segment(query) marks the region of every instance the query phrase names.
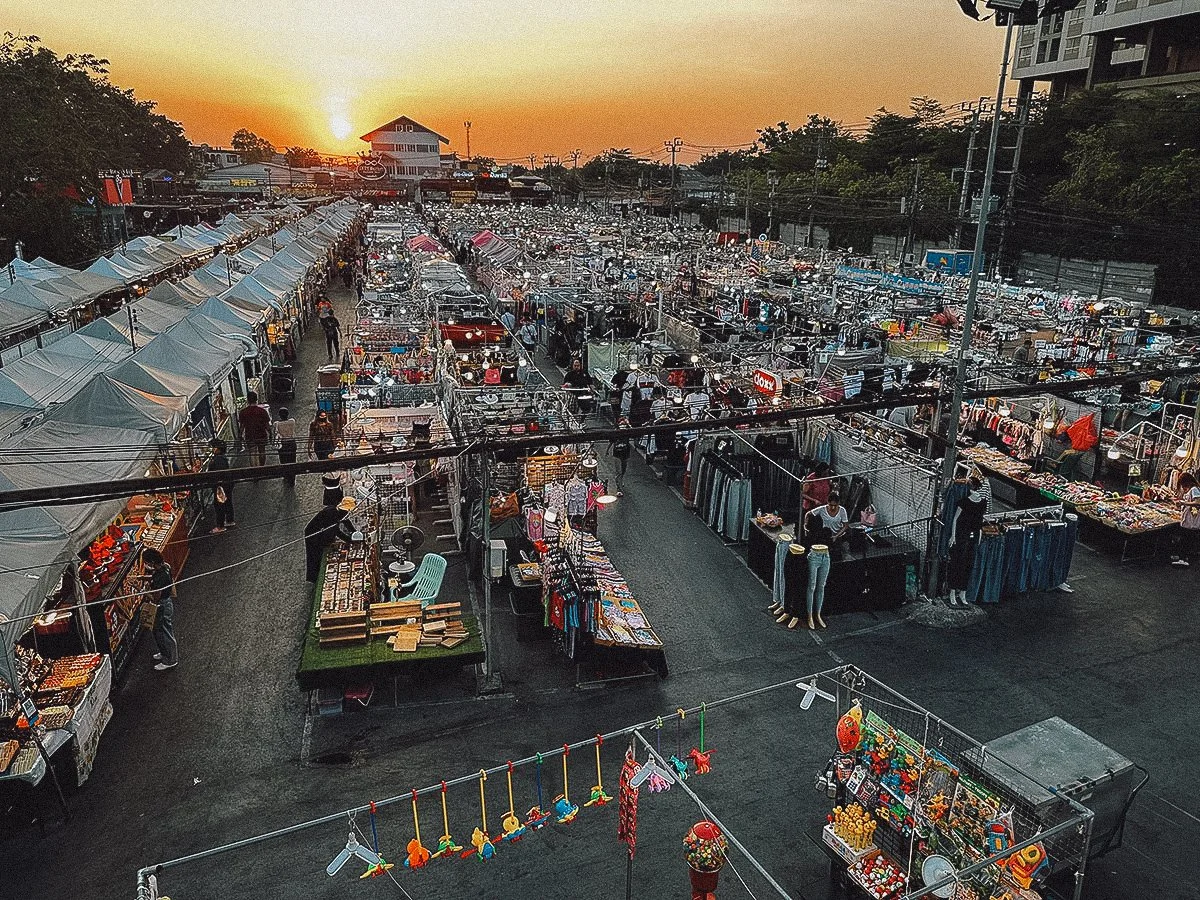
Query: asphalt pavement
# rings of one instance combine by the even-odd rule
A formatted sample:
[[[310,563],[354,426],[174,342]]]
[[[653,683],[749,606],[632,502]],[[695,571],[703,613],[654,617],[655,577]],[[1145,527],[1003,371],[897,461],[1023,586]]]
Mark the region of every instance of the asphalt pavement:
[[[0,844],[0,898],[133,898],[138,868],[389,797],[629,724],[848,662],[861,667],[982,742],[1057,714],[1151,771],[1152,780],[1130,813],[1124,847],[1089,865],[1085,898],[1198,898],[1196,848],[1200,843],[1195,756],[1198,603],[1194,572],[1157,564],[1118,566],[1112,554],[1078,547],[1072,574],[1073,594],[1038,594],[959,614],[917,603],[893,613],[832,616],[825,632],[787,631],[765,614],[770,592],[747,571],[736,548],[727,548],[635,454],[621,500],[600,512],[599,534],[666,644],[671,676],[579,690],[574,670],[496,592],[494,646],[505,692],[478,699],[470,673],[427,684],[405,682],[334,719],[315,716],[293,680],[310,602],[303,578],[302,526],[319,505],[319,478],[301,477],[294,492],[270,481],[238,486],[238,528],[195,540],[185,575],[192,576],[263,554],[259,559],[182,587],[176,613],[182,663],[173,672],[154,673],[147,640],[113,699],[116,713],[104,736],[90,781],[70,798],[71,819],[46,830],[9,821]],[[582,809],[573,824],[555,825],[499,848],[494,860],[438,859],[417,873],[399,864],[414,829],[412,806],[405,801],[380,809],[376,825],[383,853],[398,864],[384,878],[360,880],[364,865],[353,861],[332,879],[324,871],[354,829],[370,842],[371,818],[363,814],[162,871],[161,892],[174,898],[543,896],[585,898],[625,897],[626,857],[616,838],[616,804]],[[807,835],[822,823],[829,803],[813,784],[833,745],[833,707],[799,710],[796,691],[775,690],[710,713],[705,726],[714,771],[687,782],[793,898],[826,898],[829,866]],[[659,795],[642,792],[632,884],[634,897],[687,896],[681,840],[689,824],[704,817],[679,787]],[[310,331],[300,350],[295,414],[302,429],[311,417],[315,369],[325,360],[321,335]],[[482,815],[474,782],[447,792],[451,832],[464,845]],[[770,886],[738,853],[718,889],[721,898],[776,896]],[[569,794],[583,800],[596,778],[591,750],[569,756]],[[687,751],[698,739],[691,717],[652,736],[666,752]],[[491,830],[509,807],[506,779],[494,776],[484,785]],[[536,802],[539,779],[526,767],[513,775],[514,806],[519,812]],[[442,830],[441,805],[429,798],[417,807],[422,837],[432,847]],[[545,800],[563,791],[561,762],[555,757],[539,773]],[[604,786],[614,795],[623,746],[604,745]],[[349,322],[348,293],[339,293],[339,313]]]

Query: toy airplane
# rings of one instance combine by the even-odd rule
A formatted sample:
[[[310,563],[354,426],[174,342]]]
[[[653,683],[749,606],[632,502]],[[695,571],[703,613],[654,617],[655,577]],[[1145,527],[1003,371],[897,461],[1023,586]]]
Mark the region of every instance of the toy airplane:
[[[800,707],[805,710],[809,709],[817,696],[836,704],[837,700],[834,696],[816,687],[815,679],[807,683],[800,683],[796,685],[797,689],[805,691],[805,696],[801,699]]]
[[[326,868],[327,875],[332,876],[336,875],[345,864],[352,856],[356,856],[372,867],[376,867],[382,864],[381,858],[371,850],[359,843],[354,833],[350,832],[345,847]]]
[[[511,810],[502,821],[503,834],[499,840],[504,841],[515,842],[520,840],[527,832],[527,828],[515,815]]]
[[[440,836],[436,851],[431,854],[431,858],[438,858],[460,852],[464,849],[461,845],[457,845],[449,834]]]
[[[564,824],[571,822],[576,818],[579,810],[578,806],[569,802],[565,797],[561,795],[555,799],[554,806],[554,813],[557,823]]]
[[[525,824],[527,828],[537,830],[546,825],[553,816],[553,812],[543,812],[539,806],[533,806],[527,814]]]

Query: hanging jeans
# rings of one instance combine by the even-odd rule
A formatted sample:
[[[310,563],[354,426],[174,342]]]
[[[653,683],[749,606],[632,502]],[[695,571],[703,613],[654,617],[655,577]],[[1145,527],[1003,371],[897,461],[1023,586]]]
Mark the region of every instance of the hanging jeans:
[[[819,551],[811,547],[808,554],[808,570],[809,576],[807,588],[807,612],[810,617],[815,614],[819,616],[823,608],[825,596],[825,589],[831,566],[830,554],[828,550]]]
[[[1068,581],[1073,554],[1078,532],[1078,517],[1074,514],[1066,514],[1064,524],[1051,524],[1050,529],[1051,536],[1050,549],[1049,576],[1050,587],[1056,587]]]
[[[777,605],[783,605],[785,601],[786,587],[785,564],[788,556],[790,544],[786,541],[777,541],[775,548],[774,571],[772,587],[772,595],[773,603]]]
[[[982,603],[994,603],[999,601],[1003,584],[1005,535],[1001,532],[991,533],[986,529],[981,535],[976,549],[975,558],[967,591],[967,600]]]
[[[1021,593],[1023,589],[1021,585],[1024,568],[1023,564],[1024,556],[1025,528],[1017,526],[1009,526],[1006,530],[1004,536],[1002,593],[1006,596]]]

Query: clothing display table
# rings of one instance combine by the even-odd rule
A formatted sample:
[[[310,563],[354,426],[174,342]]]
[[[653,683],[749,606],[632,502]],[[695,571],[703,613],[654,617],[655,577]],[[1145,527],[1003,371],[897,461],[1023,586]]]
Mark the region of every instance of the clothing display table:
[[[824,611],[825,615],[897,608],[905,601],[908,583],[917,579],[920,561],[919,549],[896,538],[887,537],[887,547],[880,543],[868,544],[864,551],[854,552],[844,545],[833,550],[829,577],[826,586]],[[746,560],[752,572],[769,587],[773,584],[775,550],[780,534],[798,535],[797,525],[785,525],[778,528],[766,528],[751,522]],[[806,555],[788,554],[785,566],[785,598],[789,609],[804,609],[808,567]]]

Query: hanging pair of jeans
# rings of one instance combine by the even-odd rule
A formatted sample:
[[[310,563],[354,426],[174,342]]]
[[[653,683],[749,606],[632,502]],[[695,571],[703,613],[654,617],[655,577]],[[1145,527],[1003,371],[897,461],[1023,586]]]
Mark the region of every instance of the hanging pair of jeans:
[[[1050,525],[1049,580],[1051,587],[1056,587],[1068,581],[1078,529],[1078,517],[1074,514],[1068,514],[1062,523],[1054,523]]]
[[[1031,552],[1027,564],[1029,574],[1028,583],[1028,591],[1042,591],[1054,586],[1049,583],[1049,553],[1051,540],[1049,526],[1043,522],[1028,527],[1033,536],[1031,543]]]
[[[1014,595],[1021,592],[1020,584],[1023,570],[1025,531],[1023,527],[1016,525],[1010,525],[1005,528],[1003,550],[1003,574],[1001,591],[1004,596]]]
[[[1000,599],[1004,570],[1004,554],[1005,536],[1002,532],[985,529],[981,535],[976,550],[975,559],[967,592],[967,600],[981,603],[995,603]]]

